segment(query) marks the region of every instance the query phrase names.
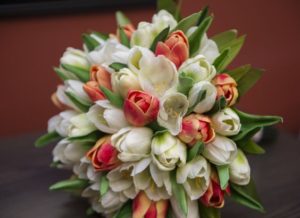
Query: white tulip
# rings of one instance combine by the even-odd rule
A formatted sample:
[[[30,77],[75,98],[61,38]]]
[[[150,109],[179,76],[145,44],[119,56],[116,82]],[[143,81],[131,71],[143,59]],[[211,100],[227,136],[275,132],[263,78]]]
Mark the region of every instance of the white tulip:
[[[148,128],[144,127],[128,127],[122,129],[111,137],[111,140],[114,147],[119,151],[118,158],[122,161],[124,162],[137,161],[147,157],[149,157],[151,150],[151,141],[153,134],[152,130]]]
[[[79,113],[75,111],[70,110],[66,110],[53,117],[49,119],[48,124],[48,132],[51,132],[56,131],[59,135],[63,137],[67,137],[68,135],[68,129],[71,124],[70,122],[71,118],[76,116],[80,114]]]
[[[211,118],[214,130],[221,135],[228,136],[232,136],[238,134],[241,128],[240,118],[239,117],[233,110],[229,108],[226,108],[221,111],[218,112],[211,117],[213,118]]]
[[[84,83],[80,82],[82,81],[72,80],[66,80],[65,82],[66,90],[64,91],[74,94],[80,102],[86,105],[91,103],[92,102],[89,97],[86,93],[83,88]]]
[[[162,126],[168,129],[172,135],[178,135],[181,130],[183,117],[186,113],[188,109],[189,105],[189,103],[186,96],[180,93],[169,93],[162,97],[162,98],[160,102],[160,109],[158,115],[157,120],[160,126]]]
[[[113,39],[108,39],[103,45],[98,47],[93,51],[92,51],[88,54],[88,58],[89,60],[92,64],[103,65],[107,66],[115,62],[123,63],[126,64],[128,60],[129,49],[125,46],[119,43],[117,40]]]
[[[125,99],[129,90],[141,90],[141,88],[136,74],[131,71],[130,69],[126,68],[122,68],[119,72],[115,72],[113,73],[111,78],[112,82],[112,87],[114,92],[121,94]]]
[[[126,163],[108,172],[107,176],[108,182],[109,180],[109,185],[112,190],[113,191],[117,193],[121,192],[122,194],[128,198],[133,199],[135,198],[138,193],[138,191],[134,185],[133,182],[133,178],[131,175],[133,164],[130,164]]]
[[[177,175],[176,173],[178,183],[183,185],[190,199],[193,200],[199,199],[206,191],[208,188],[210,181],[210,166],[206,159],[199,155],[200,156],[197,156],[191,161],[184,165],[177,168]]]
[[[158,201],[164,199],[169,199],[172,194],[172,188],[170,179],[170,175],[168,171],[164,171],[160,170],[157,166],[152,163],[150,158],[145,158],[137,163],[134,168],[132,172],[133,179],[135,187],[139,190],[143,190],[146,194],[148,198],[154,201]]]
[[[80,162],[75,164],[73,167],[73,170],[74,174],[78,176],[78,178],[83,179],[87,179],[93,182],[97,182],[100,181],[101,172],[96,172],[90,160],[86,157],[82,157],[80,160]]]
[[[67,48],[60,60],[61,65],[62,64],[65,64],[80,68],[82,69],[89,70],[90,65],[87,59],[86,54],[82,51],[78,49],[70,48],[71,47]]]
[[[200,44],[200,46],[197,52],[197,54],[200,54],[205,56],[208,61],[208,62],[212,64],[216,58],[220,55],[220,52],[217,45],[214,40],[208,39],[206,32],[202,38]],[[196,26],[192,27],[187,31],[187,37],[191,36],[197,28]]]
[[[71,142],[66,139],[63,139],[56,145],[52,153],[53,153],[53,162],[59,162],[59,166],[66,167],[68,168],[71,167],[77,163],[79,163],[81,158],[86,154],[87,150],[82,143],[76,142]]]
[[[70,120],[70,124],[71,124],[68,128],[68,136],[71,137],[78,137],[87,135],[92,132],[96,130],[98,130],[97,129],[92,122],[91,123],[87,117],[87,114],[83,113],[73,117]]]
[[[208,160],[216,165],[223,165],[230,164],[235,158],[237,154],[237,147],[234,141],[228,138],[222,136],[216,135],[215,139],[211,142],[209,143],[204,145],[204,147],[203,156],[207,158]]]
[[[138,74],[139,81],[141,86],[143,90],[157,97],[161,97],[168,91],[176,90],[177,85],[178,83],[178,79],[177,70],[174,64],[170,60],[163,56],[157,56],[159,57],[151,56],[147,56],[145,55],[140,58],[139,64],[140,70]]]
[[[104,45],[106,41],[107,40],[105,40],[101,37],[95,33],[92,33],[88,35],[99,43],[100,44],[96,47],[100,47]],[[88,53],[89,51],[86,45],[84,43],[83,47],[85,52]]]
[[[188,101],[189,99],[189,105],[192,106],[196,105],[195,106],[193,110],[194,112],[199,113],[201,114],[210,110],[211,110],[215,103],[217,95],[217,91],[214,85],[207,81],[200,81],[193,86],[189,92]],[[201,101],[197,103],[198,97],[198,96],[200,92],[205,92],[205,97]]]
[[[172,14],[165,10],[160,10],[158,13],[153,15],[152,19],[152,23],[160,25],[164,28],[168,26],[172,29],[176,27],[177,23],[177,22],[174,18]]]
[[[122,110],[114,106],[107,100],[99,100],[90,108],[87,114],[87,118],[100,130],[103,132],[108,133],[114,133],[120,130],[120,129],[129,125],[126,119]]]
[[[80,111],[80,110],[69,98],[66,94],[67,93],[65,93],[68,87],[69,86],[63,85],[59,85],[57,88],[56,93],[55,93],[57,98],[59,101],[60,102],[65,105],[75,110]],[[71,90],[69,89],[68,89],[69,91]]]
[[[184,144],[177,138],[173,136],[168,132],[167,131],[165,132],[161,132],[156,134],[153,139],[152,142],[151,146],[152,150],[152,158],[154,162],[160,170],[166,171],[170,171],[174,169],[177,165],[181,165],[186,163],[186,157],[187,153],[185,144]]]
[[[245,155],[242,151],[243,150],[238,149],[236,158],[229,164],[229,169],[230,181],[236,184],[241,185],[247,185],[250,181],[250,167],[247,159]]]
[[[137,75],[138,75],[141,69],[140,62],[141,58],[143,57],[147,59],[152,59],[155,57],[154,53],[149,50],[149,49],[142,47],[138,46],[134,46],[130,51],[129,53],[128,62],[128,67],[131,71]]]
[[[214,78],[216,74],[216,70],[214,66],[210,64],[206,58],[202,55],[198,55],[194,57],[189,59],[188,59],[183,63],[179,69],[179,73],[182,74],[186,75],[194,80],[194,82],[205,81],[210,81]]]
[[[188,210],[187,215],[184,214],[182,210],[179,206],[177,199],[173,196],[170,199],[170,201],[172,208],[174,218],[180,218],[184,217],[189,218],[198,218],[200,217],[198,205],[198,200],[193,200],[193,201],[188,198],[187,199],[187,204]]]

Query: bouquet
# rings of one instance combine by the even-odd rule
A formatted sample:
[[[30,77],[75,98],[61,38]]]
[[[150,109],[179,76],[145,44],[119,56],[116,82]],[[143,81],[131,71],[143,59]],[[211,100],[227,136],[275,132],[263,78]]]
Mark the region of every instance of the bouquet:
[[[62,83],[51,97],[53,104],[63,111],[48,120],[48,133],[40,137],[35,143],[38,148],[56,140],[60,140],[53,150],[53,167],[71,169],[72,173],[68,180],[60,181],[50,187],[50,190],[64,190],[79,194],[90,202],[91,206],[87,213],[100,213],[107,217],[124,218],[130,217],[137,218],[147,217],[156,218],[172,217],[205,218],[220,218],[220,210],[224,205],[224,197],[227,195],[237,202],[259,211],[265,211],[257,196],[246,154],[262,154],[265,150],[252,140],[253,136],[264,127],[279,123],[282,118],[275,116],[263,116],[248,114],[237,109],[236,104],[261,76],[262,70],[246,65],[233,69],[228,67],[239,52],[245,40],[245,36],[238,36],[237,30],[229,30],[211,37],[206,36],[213,19],[206,8],[185,18],[181,18],[179,8],[173,1],[160,0],[158,4],[158,11],[153,17],[151,22],[141,22],[135,27],[123,13],[116,12],[117,28],[116,33],[106,34],[94,32],[82,34],[83,50],[68,48],[61,58],[59,67],[53,69],[61,79]]]

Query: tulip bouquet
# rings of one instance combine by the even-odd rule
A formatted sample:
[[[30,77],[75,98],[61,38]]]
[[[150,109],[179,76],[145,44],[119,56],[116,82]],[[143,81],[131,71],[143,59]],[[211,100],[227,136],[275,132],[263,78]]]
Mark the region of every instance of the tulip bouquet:
[[[83,50],[67,48],[60,61],[60,67],[53,69],[63,81],[51,98],[55,106],[63,111],[48,121],[48,133],[37,140],[36,146],[40,147],[55,140],[59,140],[53,151],[53,167],[71,169],[73,174],[70,178],[52,185],[49,190],[65,190],[74,192],[88,199],[91,204],[90,212],[103,213],[106,217],[125,218],[129,217],[140,218],[144,217],[159,218],[167,217],[210,218],[220,217],[220,210],[224,205],[224,199],[226,195],[239,203],[259,211],[264,211],[255,191],[254,183],[250,174],[250,167],[245,154],[260,154],[265,151],[251,139],[263,127],[282,121],[280,117],[251,115],[237,109],[236,104],[261,76],[261,70],[246,65],[230,70],[228,66],[242,47],[245,37],[239,36],[236,30],[229,30],[208,38],[207,31],[213,19],[206,8],[180,20],[179,7],[172,1],[158,1],[159,9],[150,22],[140,22],[136,28],[122,12],[116,12],[118,27],[115,34],[105,34],[94,32],[83,34]]]

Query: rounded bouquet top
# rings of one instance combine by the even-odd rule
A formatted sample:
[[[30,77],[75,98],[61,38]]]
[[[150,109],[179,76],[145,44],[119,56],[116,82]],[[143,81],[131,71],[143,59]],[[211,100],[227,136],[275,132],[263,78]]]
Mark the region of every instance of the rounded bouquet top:
[[[36,145],[41,146],[53,140],[60,140],[53,151],[53,166],[73,169],[72,178],[57,183],[50,187],[51,190],[65,189],[74,191],[89,199],[91,203],[91,211],[104,214],[108,217],[132,217],[136,218],[149,217],[219,217],[219,208],[224,206],[224,197],[226,193],[235,200],[251,208],[264,211],[256,195],[253,182],[250,176],[250,169],[245,153],[263,153],[263,149],[253,142],[252,138],[262,127],[272,125],[281,120],[279,117],[250,115],[235,108],[236,103],[254,84],[260,78],[261,70],[246,65],[229,71],[228,66],[238,53],[244,41],[244,36],[238,37],[237,30],[230,30],[209,38],[206,33],[213,19],[206,8],[183,19],[178,19],[178,13],[171,13],[166,10],[160,10],[153,17],[151,22],[141,22],[135,27],[123,13],[116,12],[118,27],[116,32],[108,35],[95,32],[83,35],[83,50],[67,48],[60,61],[60,66],[54,70],[64,82],[51,97],[52,101],[62,112],[50,119],[48,123],[48,133],[37,140]],[[169,11],[178,12],[170,4],[166,7]]]

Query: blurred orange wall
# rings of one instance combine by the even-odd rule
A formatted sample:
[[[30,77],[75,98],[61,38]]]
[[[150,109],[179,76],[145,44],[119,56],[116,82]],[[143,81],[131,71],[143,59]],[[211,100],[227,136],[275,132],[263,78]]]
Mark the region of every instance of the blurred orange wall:
[[[115,28],[114,12],[100,10],[97,12],[78,14],[9,18],[0,18],[0,69],[1,73],[0,98],[0,117],[1,123],[0,136],[5,136],[26,133],[45,129],[47,119],[58,112],[51,103],[49,97],[55,89],[59,81],[51,67],[59,65],[59,59],[65,48],[69,46],[81,48],[81,33],[90,30],[96,30],[104,32],[114,32]],[[264,76],[251,92],[246,95],[241,101],[240,108],[253,113],[282,115],[286,121],[282,127],[290,131],[298,132],[300,119],[299,113],[300,107],[299,93],[300,69],[299,52],[300,28],[300,1],[296,0],[274,1],[267,1],[255,0],[249,1],[231,0],[225,1],[209,0],[184,0],[183,5],[183,14],[187,15],[198,10],[204,5],[208,5],[215,16],[214,24],[209,31],[210,35],[232,28],[238,29],[241,34],[247,33],[246,44],[238,57],[232,66],[236,66],[249,63],[267,70]],[[127,9],[123,11],[136,23],[141,20],[150,20],[155,8]]]

